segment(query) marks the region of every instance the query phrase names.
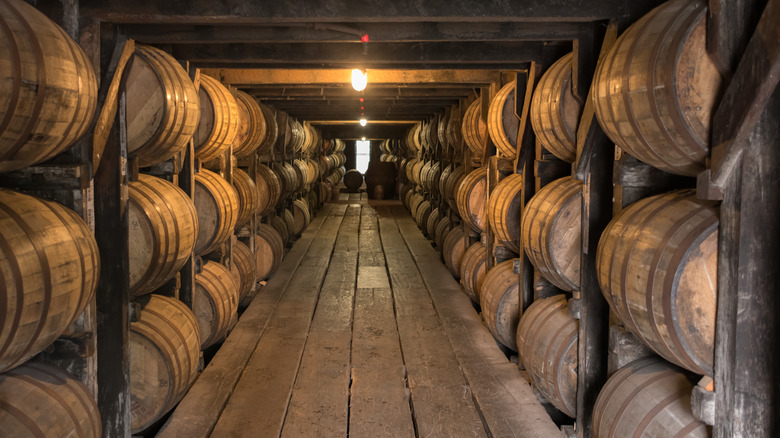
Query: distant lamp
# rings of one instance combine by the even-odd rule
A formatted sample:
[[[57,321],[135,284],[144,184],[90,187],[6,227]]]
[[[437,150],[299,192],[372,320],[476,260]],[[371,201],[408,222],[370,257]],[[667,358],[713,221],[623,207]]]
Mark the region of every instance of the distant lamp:
[[[361,126],[365,127],[367,124],[367,120],[365,118],[361,118],[360,121],[359,120]]]
[[[366,89],[367,83],[367,71],[358,69],[353,69],[351,78],[352,86],[356,91],[362,91]]]
[[[362,137],[362,141],[366,141],[366,137]]]

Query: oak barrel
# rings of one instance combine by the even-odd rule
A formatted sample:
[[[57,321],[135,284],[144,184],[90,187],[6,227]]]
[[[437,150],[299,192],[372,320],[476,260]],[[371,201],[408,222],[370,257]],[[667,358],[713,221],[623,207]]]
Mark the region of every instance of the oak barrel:
[[[453,227],[449,218],[447,217],[442,217],[439,221],[436,227],[434,238],[434,242],[439,249],[442,250],[443,244],[447,236]]]
[[[707,8],[705,1],[671,0],[654,9],[632,25],[612,46],[596,70],[593,82],[593,97],[595,113],[606,134],[620,147],[643,162],[670,173],[693,176],[705,169],[705,160],[709,155],[710,122],[714,106],[718,102],[721,78],[706,49]]]
[[[239,158],[247,157],[259,147],[267,135],[267,126],[265,117],[261,108],[256,100],[248,94],[240,90],[235,90],[235,96],[238,108],[239,120],[238,130],[233,145],[233,154]]]
[[[547,280],[562,290],[571,291],[579,289],[580,281],[581,227],[582,183],[570,177],[564,177],[548,184],[533,196],[523,210],[521,223],[522,245],[531,262]]]
[[[462,259],[468,243],[468,237],[465,233],[462,226],[455,226],[447,235],[443,242],[442,249],[442,254],[445,264],[455,279],[460,279],[460,270]]]
[[[440,189],[443,184],[443,190],[440,191],[448,205],[457,213],[458,209],[455,199],[458,190],[466,175],[464,165],[459,165],[447,176],[446,181],[443,177],[440,182]]]
[[[515,82],[513,81],[501,88],[491,101],[489,107],[487,121],[487,125],[489,134],[498,151],[506,157],[515,157],[516,153],[519,120],[515,114]]]
[[[516,252],[520,253],[521,239],[522,198],[523,174],[512,174],[501,180],[491,193],[488,201],[487,214],[488,220],[497,240]]]
[[[101,418],[92,394],[84,385],[60,368],[47,364],[35,362],[28,362],[0,376],[0,437],[53,437],[102,438]]]
[[[350,169],[344,174],[343,179],[344,184],[347,189],[354,190],[358,190],[362,186],[363,182],[363,176],[360,172],[355,169]]]
[[[255,247],[255,260],[257,281],[261,281],[266,280],[273,275],[281,262],[284,252],[284,242],[278,231],[273,227],[267,224],[259,224],[257,228]]]
[[[497,341],[513,351],[517,351],[516,335],[519,319],[518,275],[513,272],[514,258],[493,266],[486,274],[480,293],[480,303],[482,311],[482,316],[488,328]]]
[[[97,244],[88,226],[76,213],[57,203],[0,188],[0,304],[0,373],[11,369],[43,350],[65,331],[74,319],[78,317],[91,299],[96,289],[100,270],[100,257]]]
[[[470,246],[463,255],[460,272],[460,282],[466,295],[474,302],[480,303],[480,293],[486,272],[486,267],[487,251],[481,242],[477,241]]]
[[[463,180],[456,193],[456,204],[462,220],[473,230],[478,233],[484,232],[487,221],[487,215],[485,207],[487,200],[487,167],[481,167],[470,172]]]
[[[129,343],[131,409],[131,429],[133,434],[143,431],[176,405],[186,392],[197,372],[201,342],[198,323],[194,314],[186,305],[177,299],[154,294],[142,296],[137,301],[141,308],[137,321],[130,322]]]
[[[239,302],[247,296],[256,282],[256,266],[253,253],[247,245],[240,241],[236,241],[233,246],[232,259],[233,266],[238,270],[240,283],[238,292]]]
[[[231,320],[237,311],[239,296],[239,288],[232,273],[223,265],[214,261],[209,261],[204,264],[201,272],[196,275],[196,282],[194,290],[194,300],[193,311],[197,319],[201,341],[200,348],[204,349],[212,345],[225,337]]]
[[[199,125],[200,107],[198,96],[193,83],[184,69],[173,57],[154,47],[137,44],[131,68],[126,72],[127,118],[127,151],[129,157],[137,157],[140,167],[153,165],[169,159],[184,150]]]
[[[432,211],[432,205],[430,201],[424,199],[419,205],[416,211],[414,218],[416,223],[421,230],[426,229],[427,225],[428,218]]]
[[[517,344],[519,356],[535,388],[551,403],[565,414],[575,418],[576,410],[578,351],[578,321],[569,315],[566,295],[561,294],[537,300],[524,312],[520,320],[517,332]]]
[[[192,199],[179,188],[166,180],[148,175],[140,174],[137,181],[128,184],[129,259],[130,294],[136,296],[154,291],[171,278],[180,270],[189,258],[194,248],[199,228],[199,221]]]
[[[622,368],[609,378],[600,392],[594,405],[592,426],[594,436],[598,438],[615,438],[632,437],[643,438],[660,437],[705,438],[710,436],[707,426],[692,415],[690,399],[693,387],[683,372],[673,365],[655,357],[636,360]]]
[[[200,103],[200,116],[197,128],[193,135],[193,140],[195,148],[195,158],[205,162],[219,157],[234,143],[237,133],[239,119],[237,103],[230,91],[217,80],[204,74],[200,74],[200,87],[198,95]]]
[[[281,185],[276,173],[266,166],[258,163],[256,169],[256,176],[255,183],[258,195],[257,210],[258,215],[264,216],[270,213],[276,205],[280,198],[281,194]]]
[[[426,235],[429,240],[433,240],[435,237],[437,227],[440,220],[439,207],[432,209],[432,210],[428,217],[426,224]]]
[[[311,222],[311,215],[308,203],[302,199],[293,200],[292,209],[294,221],[293,234],[296,235],[300,235]]]
[[[714,202],[698,200],[694,190],[683,190],[646,198],[627,207],[610,222],[599,241],[596,266],[600,286],[610,306],[627,328],[663,357],[676,364],[700,374],[712,375],[717,287],[717,257],[719,214]]]
[[[266,126],[265,135],[258,147],[257,154],[264,155],[270,153],[278,138],[278,126],[277,124],[274,110],[270,107],[262,103],[256,102],[261,110]]]
[[[297,235],[295,232],[296,225],[295,224],[295,217],[293,213],[289,208],[285,208],[282,212],[282,217],[285,221],[287,225],[289,240],[294,241]]]
[[[287,224],[283,217],[276,214],[274,214],[268,217],[268,224],[276,231],[278,235],[282,240],[282,246],[283,248],[287,247],[290,235]]]
[[[198,217],[199,229],[195,246],[195,253],[199,256],[213,251],[231,235],[238,219],[239,207],[238,196],[235,189],[220,175],[205,169],[195,173],[194,202]]]
[[[542,146],[558,158],[567,162],[573,162],[576,157],[576,133],[581,110],[581,106],[573,94],[571,82],[573,51],[554,63],[541,78],[536,86],[531,103],[529,117],[536,137]]]
[[[259,195],[257,187],[251,177],[245,172],[238,168],[233,168],[232,175],[232,183],[237,195],[239,209],[235,227],[240,227],[249,223],[255,213],[258,209],[258,205]]]
[[[481,116],[482,112],[481,107],[481,100],[477,99],[469,106],[463,118],[462,127],[462,136],[467,146],[471,151],[474,156],[480,159],[483,157],[487,136],[487,127]]]
[[[35,8],[20,0],[10,0],[0,3],[0,28],[4,29],[0,36],[0,101],[0,173],[16,170],[47,160],[67,149],[86,132],[90,125],[97,107],[97,83],[93,66],[81,48],[56,24]]]

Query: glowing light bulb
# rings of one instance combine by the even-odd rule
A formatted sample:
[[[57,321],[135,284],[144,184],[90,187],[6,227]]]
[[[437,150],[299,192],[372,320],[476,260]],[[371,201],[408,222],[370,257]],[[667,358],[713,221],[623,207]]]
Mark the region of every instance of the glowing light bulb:
[[[367,120],[365,118],[361,118],[360,121],[360,125],[362,126],[366,126],[367,124]]]
[[[353,88],[357,91],[362,91],[366,88],[367,84],[367,72],[359,69],[353,69],[352,72],[351,81]]]

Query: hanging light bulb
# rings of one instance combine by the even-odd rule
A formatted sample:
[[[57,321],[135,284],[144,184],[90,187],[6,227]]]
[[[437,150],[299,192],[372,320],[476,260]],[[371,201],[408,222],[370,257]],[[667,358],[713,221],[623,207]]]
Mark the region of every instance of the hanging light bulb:
[[[363,118],[361,118],[360,121],[360,125],[364,127],[367,125],[367,119]]]
[[[353,69],[352,72],[351,81],[353,88],[357,91],[362,91],[366,88],[367,84],[367,72],[363,70],[357,69]]]

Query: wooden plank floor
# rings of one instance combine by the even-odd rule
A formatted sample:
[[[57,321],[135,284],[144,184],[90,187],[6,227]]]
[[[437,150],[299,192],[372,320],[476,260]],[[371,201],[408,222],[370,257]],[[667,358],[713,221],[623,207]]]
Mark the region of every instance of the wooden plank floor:
[[[221,437],[549,437],[560,435],[514,364],[505,358],[462,291],[400,203],[370,203],[362,194],[342,194],[339,201],[325,206],[287,256],[278,272],[257,295],[227,340],[158,436]]]

